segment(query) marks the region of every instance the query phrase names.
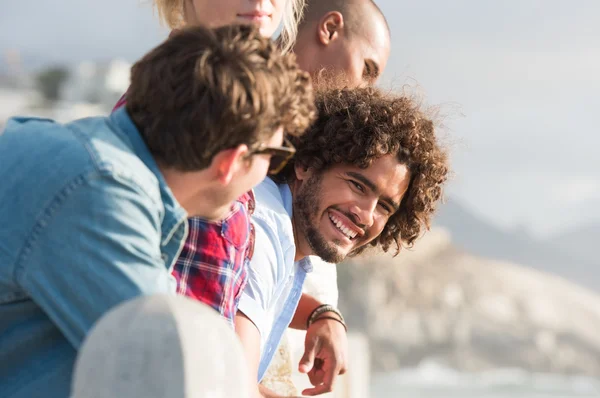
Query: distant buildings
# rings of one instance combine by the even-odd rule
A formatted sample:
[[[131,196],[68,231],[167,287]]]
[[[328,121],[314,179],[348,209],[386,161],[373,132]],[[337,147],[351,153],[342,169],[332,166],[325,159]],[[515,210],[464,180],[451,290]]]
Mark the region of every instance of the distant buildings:
[[[127,89],[129,85],[131,64],[121,60],[113,60],[108,62],[102,63],[83,62],[72,70],[69,78],[63,88],[61,97],[64,101],[72,103],[80,103],[80,102],[104,105],[106,107],[110,107],[115,104]]]
[[[5,121],[12,116],[26,114],[26,110],[32,99],[37,97],[37,93],[31,90],[10,88],[5,88],[0,85],[0,133],[3,132]]]
[[[7,119],[15,115],[45,117],[64,122],[84,117],[108,114],[114,105],[127,89],[129,85],[131,63],[120,60],[113,60],[106,62],[84,62],[69,70],[69,76],[61,87],[58,101],[46,101],[36,88],[35,81],[36,74],[26,73],[20,67],[18,55],[12,53],[4,57],[5,64],[10,66],[3,71],[0,71],[0,133]]]

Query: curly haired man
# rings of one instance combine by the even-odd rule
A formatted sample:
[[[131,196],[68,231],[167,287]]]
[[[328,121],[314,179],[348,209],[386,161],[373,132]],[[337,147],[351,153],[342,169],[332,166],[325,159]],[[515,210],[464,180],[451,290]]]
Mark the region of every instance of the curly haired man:
[[[312,268],[309,256],[316,255],[330,262],[341,262],[345,257],[359,254],[369,247],[400,251],[403,246],[409,246],[428,228],[448,172],[447,155],[438,143],[433,124],[410,98],[387,95],[374,88],[331,90],[319,94],[316,102],[319,113],[316,123],[296,142],[297,152],[294,160],[273,179],[266,179],[255,190],[257,206],[253,218],[256,230],[256,246],[251,264],[249,281],[242,295],[236,320],[236,328],[250,359],[252,373],[261,378],[270,361],[285,328],[307,329],[305,354],[301,364],[315,387],[304,391],[303,395],[315,395],[332,390],[337,375],[345,372],[345,324],[339,311],[329,306],[299,300],[306,275]]]

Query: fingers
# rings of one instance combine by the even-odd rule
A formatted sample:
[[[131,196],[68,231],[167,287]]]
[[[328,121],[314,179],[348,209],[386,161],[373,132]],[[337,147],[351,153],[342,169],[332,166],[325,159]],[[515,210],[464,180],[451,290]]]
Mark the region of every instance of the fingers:
[[[315,358],[312,370],[308,374],[309,380],[313,386],[317,386],[323,383],[325,374],[323,370],[324,361],[318,357]]]
[[[310,372],[313,368],[315,357],[317,350],[317,339],[307,339],[305,342],[305,351],[303,356],[300,361],[299,366],[299,372],[306,373]]]
[[[327,320],[323,320],[308,331],[305,343],[305,353],[299,364],[300,372],[307,374],[311,383],[314,387],[306,389],[302,392],[303,395],[313,396],[333,391],[338,375],[346,373],[347,365],[346,357],[347,347],[345,332],[338,323],[334,323]]]
[[[312,396],[321,394],[333,391],[334,386],[338,375],[346,372],[346,363],[344,359],[338,356],[332,355],[333,360],[329,361],[325,360],[322,367],[319,369],[315,367],[309,374],[309,378],[314,387],[306,389],[302,392],[303,395]]]
[[[305,389],[302,393],[302,395],[311,396],[319,395],[325,393],[332,392],[334,388],[338,373],[338,369],[333,369],[325,373],[323,384],[318,385],[312,388]]]
[[[337,361],[338,370],[338,374],[341,375],[345,374],[347,370],[347,361],[345,357],[339,357]]]

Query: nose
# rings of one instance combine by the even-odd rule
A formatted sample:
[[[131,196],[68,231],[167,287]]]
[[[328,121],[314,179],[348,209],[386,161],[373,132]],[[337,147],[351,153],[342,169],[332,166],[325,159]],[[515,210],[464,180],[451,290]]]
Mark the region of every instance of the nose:
[[[372,226],[374,222],[374,217],[377,204],[377,199],[365,198],[363,200],[356,203],[350,208],[350,212],[355,216],[359,226],[364,229],[368,228]]]

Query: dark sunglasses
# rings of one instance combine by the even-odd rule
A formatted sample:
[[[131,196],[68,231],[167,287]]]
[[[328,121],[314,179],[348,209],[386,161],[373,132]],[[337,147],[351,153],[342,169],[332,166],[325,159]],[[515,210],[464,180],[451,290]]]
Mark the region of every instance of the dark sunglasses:
[[[296,150],[291,142],[286,138],[284,138],[284,145],[275,147],[267,146],[262,145],[255,149],[250,151],[249,154],[250,156],[263,154],[270,155],[271,157],[268,173],[272,175],[279,173],[285,166],[294,155]]]

